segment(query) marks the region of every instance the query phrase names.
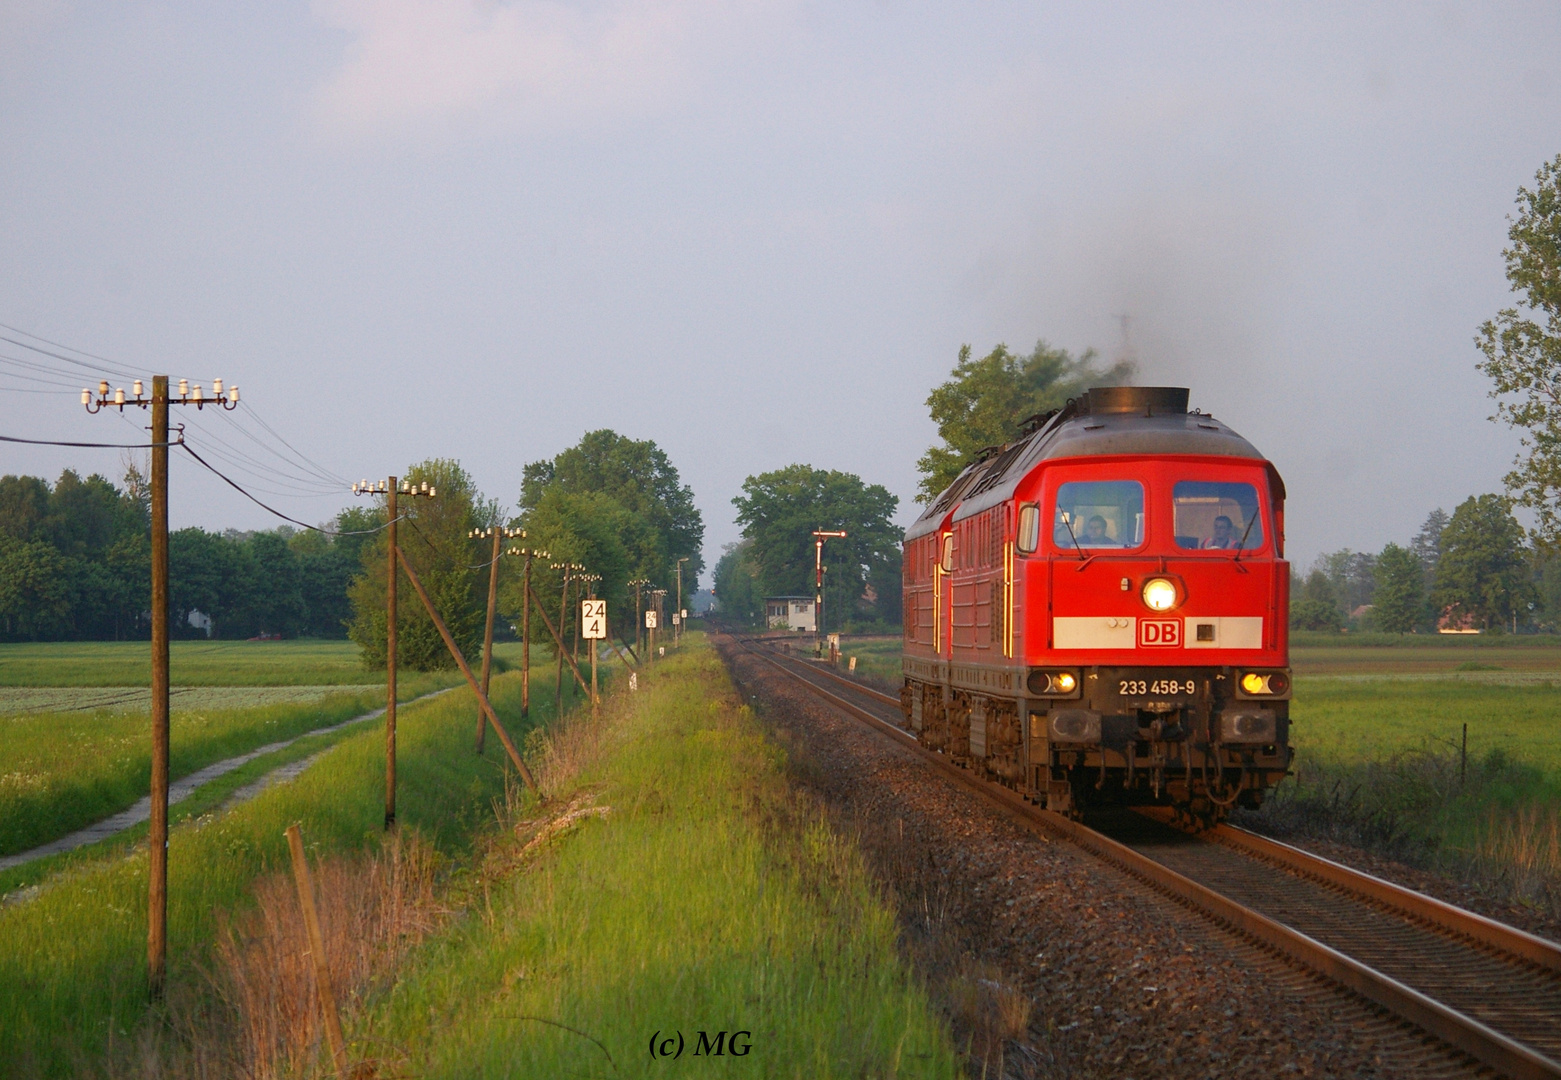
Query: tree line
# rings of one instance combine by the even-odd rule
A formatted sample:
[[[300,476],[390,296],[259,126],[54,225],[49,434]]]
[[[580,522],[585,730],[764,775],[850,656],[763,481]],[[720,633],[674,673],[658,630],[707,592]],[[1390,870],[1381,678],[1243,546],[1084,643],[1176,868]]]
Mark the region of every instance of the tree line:
[[[1561,628],[1561,558],[1542,544],[1532,544],[1512,512],[1512,501],[1495,493],[1468,498],[1449,515],[1440,508],[1431,512],[1417,534],[1405,544],[1389,543],[1378,554],[1345,549],[1319,556],[1305,575],[1292,571],[1291,627],[1317,631],[1372,630],[1393,633],[1416,633],[1447,629],[1520,632],[1555,632]]]
[[[459,463],[445,458],[426,461],[408,469],[405,480],[437,488],[439,498],[400,500],[399,543],[464,654],[471,657],[480,649],[492,552],[490,539],[470,537],[471,531],[495,527],[525,531],[501,546],[548,551],[549,558],[533,560],[531,588],[541,606],[523,603],[524,582],[521,558],[500,556],[497,637],[521,637],[523,610],[529,617],[530,641],[553,648],[548,623],[572,646],[579,609],[575,599],[588,593],[572,584],[565,603],[562,573],[553,564],[576,563],[600,578],[588,590],[608,602],[609,629],[614,636],[632,645],[636,627],[636,590],[628,583],[643,580],[642,596],[655,589],[667,589],[669,614],[681,561],[685,599],[692,594],[702,568],[703,522],[690,490],[664,452],[651,440],[638,441],[600,429],[551,459],[530,463],[523,468],[520,496],[512,511],[482,496]],[[386,571],[388,536],[381,530],[363,547],[363,570],[349,588],[352,611],[349,632],[370,667],[383,667],[386,653]],[[403,588],[398,608],[398,654],[401,665],[427,669],[454,666],[441,639],[416,597]],[[376,523],[386,521],[384,499],[369,512]]]
[[[67,468],[53,485],[40,477],[0,476],[0,640],[130,640],[150,637],[150,499],[144,472],[130,464],[118,486],[99,473],[84,477]],[[351,537],[331,537],[284,527],[280,530],[212,533],[196,527],[173,531],[169,538],[171,628],[175,636],[245,638],[261,635],[345,637],[348,612],[346,586],[358,569],[357,546]],[[351,529],[359,519],[350,511],[335,522],[338,529]]]
[[[573,587],[562,613],[562,576],[551,563],[571,561],[600,576],[592,591],[608,600],[613,633],[632,642],[635,618],[633,579],[672,595],[681,561],[685,598],[694,591],[702,568],[703,521],[687,485],[658,446],[604,430],[586,434],[578,445],[523,469],[520,496],[511,510],[478,491],[470,475],[453,459],[430,459],[406,469],[403,480],[436,488],[439,497],[400,500],[399,543],[463,651],[470,657],[480,648],[492,541],[471,538],[471,531],[494,526],[526,532],[503,545],[548,550],[552,558],[534,561],[532,585],[548,618],[571,642],[578,613]],[[346,509],[317,530],[211,531],[190,527],[169,534],[170,623],[176,636],[239,639],[261,636],[351,638],[369,667],[385,666],[388,539],[385,499]],[[67,470],[54,485],[36,477],[0,476],[0,641],[146,639],[150,631],[150,503],[145,474],[129,465],[120,484]],[[413,592],[403,585],[398,611],[399,660],[406,667],[424,669],[454,666],[441,639]],[[520,636],[522,582],[520,559],[502,556],[498,636]],[[531,639],[546,645],[551,641],[540,612],[531,606]]]

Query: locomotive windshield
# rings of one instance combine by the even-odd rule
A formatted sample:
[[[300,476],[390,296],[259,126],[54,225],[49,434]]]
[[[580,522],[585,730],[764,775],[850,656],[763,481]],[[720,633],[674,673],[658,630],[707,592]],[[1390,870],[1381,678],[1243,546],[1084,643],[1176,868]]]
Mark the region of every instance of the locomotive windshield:
[[[1144,540],[1144,488],[1138,481],[1122,481],[1065,482],[1058,490],[1054,521],[1054,543],[1061,548],[1131,548],[1140,546]]]
[[[1175,484],[1173,492],[1175,537],[1178,548],[1201,550],[1252,550],[1263,546],[1263,532],[1258,495],[1253,485],[1238,482],[1182,481]]]

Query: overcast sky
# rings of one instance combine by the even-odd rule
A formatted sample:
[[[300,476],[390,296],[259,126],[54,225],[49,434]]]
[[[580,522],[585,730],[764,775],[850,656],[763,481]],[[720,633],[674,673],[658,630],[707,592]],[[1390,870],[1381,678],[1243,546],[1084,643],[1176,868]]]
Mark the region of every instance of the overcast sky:
[[[797,462],[854,472],[897,493],[912,520],[916,459],[936,436],[924,403],[963,345],[1123,350],[1122,314],[1146,383],[1175,383],[1269,454],[1288,481],[1290,556],[1406,541],[1429,511],[1499,487],[1518,440],[1494,423],[1472,335],[1509,298],[1500,252],[1517,188],[1561,148],[1561,8],[1553,3],[1385,6],[816,3],[594,0],[579,3],[364,0],[205,4],[0,1],[0,322],[104,356],[125,370],[239,383],[247,406],[226,419],[202,415],[191,445],[264,460],[279,436],[333,474],[380,477],[428,456],[458,457],[489,495],[514,503],[524,462],[551,456],[599,426],[660,443],[693,489],[707,522],[707,565],[737,536],[731,501],[747,475]],[[71,389],[20,381],[0,363],[0,435],[134,442],[136,431],[111,415],[86,417]],[[275,519],[176,457],[173,525],[272,527]],[[286,476],[231,473],[288,514],[319,522],[351,499],[296,470]],[[122,471],[115,453],[5,446],[0,472]],[[0,357],[40,359],[2,342]]]

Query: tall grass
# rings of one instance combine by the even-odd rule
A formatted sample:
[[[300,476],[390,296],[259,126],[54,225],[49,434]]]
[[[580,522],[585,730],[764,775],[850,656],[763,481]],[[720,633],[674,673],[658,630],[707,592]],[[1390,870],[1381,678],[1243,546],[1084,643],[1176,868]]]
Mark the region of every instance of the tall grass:
[[[15,714],[0,716],[0,855],[14,854],[58,838],[135,804],[148,791],[151,755],[149,714],[112,711]],[[318,729],[338,724],[384,705],[383,688],[363,689],[329,696],[317,702],[234,709],[174,709],[170,719],[170,775],[176,780],[210,764]],[[446,675],[416,675],[398,684],[398,698],[405,699],[452,682]]]
[[[1492,896],[1536,907],[1561,920],[1561,814],[1556,797],[1554,776],[1497,748],[1465,759],[1461,751],[1433,742],[1417,747],[1348,762],[1300,759],[1293,779],[1281,785],[1261,812],[1238,814],[1238,823],[1282,836],[1325,839],[1353,846],[1471,883]]]
[[[689,651],[660,663],[635,695],[620,695],[600,724],[579,723],[545,741],[535,739],[550,800],[543,815],[518,807],[486,859],[481,911],[431,942],[386,995],[353,1026],[361,1050],[401,1055],[380,1067],[399,1075],[450,1077],[689,1075],[711,1069],[742,1076],[834,1076],[957,1075],[959,1062],[920,985],[897,958],[895,918],[874,891],[858,854],[786,786],[783,754],[738,701],[714,655],[691,638]],[[699,1034],[747,1032],[748,1053],[706,1062],[695,1056]],[[652,1060],[647,1046],[655,1032],[685,1040],[682,1061]]]
[[[48,881],[36,897],[0,907],[0,1059],[13,1075],[74,1076],[93,1071],[94,1064],[122,1059],[126,1043],[165,1026],[146,1023],[146,862],[144,848],[127,857],[74,868]],[[172,1003],[207,983],[203,972],[212,962],[212,948],[231,915],[255,904],[250,888],[257,877],[277,872],[286,860],[283,830],[297,820],[315,856],[376,850],[382,833],[383,737],[377,728],[343,740],[292,783],[277,786],[222,816],[204,818],[171,834],[169,862],[169,974]],[[506,769],[493,749],[481,759],[473,753],[475,703],[469,692],[461,691],[404,709],[399,726],[398,817],[404,831],[414,831],[446,855],[464,851],[505,787]],[[520,737],[518,676],[496,678],[492,696],[508,727]],[[534,696],[533,721],[544,720],[548,705]]]

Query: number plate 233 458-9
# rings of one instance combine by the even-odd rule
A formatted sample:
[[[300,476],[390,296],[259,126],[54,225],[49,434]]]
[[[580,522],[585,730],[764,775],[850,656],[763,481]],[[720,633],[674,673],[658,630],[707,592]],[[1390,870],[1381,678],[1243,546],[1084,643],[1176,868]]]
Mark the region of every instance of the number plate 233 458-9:
[[[1198,692],[1198,680],[1190,673],[1173,672],[1155,673],[1144,672],[1125,675],[1113,680],[1119,696],[1132,699],[1149,699],[1194,698]]]

